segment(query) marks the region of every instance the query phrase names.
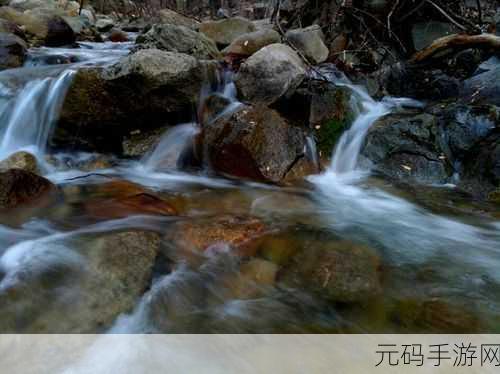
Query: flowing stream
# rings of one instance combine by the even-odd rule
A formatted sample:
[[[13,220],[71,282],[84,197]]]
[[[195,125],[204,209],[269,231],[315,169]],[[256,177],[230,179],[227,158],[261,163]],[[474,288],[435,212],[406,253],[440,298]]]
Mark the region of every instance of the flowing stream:
[[[98,168],[91,176],[81,165],[95,156],[87,153],[50,154],[58,163],[48,162],[48,144],[66,92],[78,68],[110,64],[128,53],[129,43],[82,43],[79,49],[47,48],[32,49],[26,67],[0,72],[0,160],[22,149],[36,155],[46,177],[59,186],[62,197],[51,206],[27,208],[13,214],[0,214],[0,332],[221,332],[225,333],[298,332],[500,332],[500,222],[480,212],[474,201],[457,199],[450,187],[427,187],[419,195],[377,179],[359,166],[359,156],[367,131],[377,119],[401,107],[417,107],[423,105],[412,100],[391,98],[375,101],[362,88],[343,81],[335,82],[352,90],[358,116],[338,142],[330,167],[323,173],[310,177],[306,187],[286,188],[214,178],[203,173],[180,172],[177,167],[181,155],[199,131],[198,123],[181,124],[166,131],[154,149],[138,161],[118,160]],[[350,253],[370,253],[380,278],[375,296],[352,302],[328,300],[327,292],[306,282],[292,283],[293,274],[313,274],[317,270],[306,266],[319,254],[318,249],[346,248],[341,261],[353,261]],[[221,242],[200,253],[175,240],[180,228],[189,229],[194,243],[198,239],[196,227],[207,227],[227,216],[256,217],[268,226],[258,243],[259,260],[244,260]],[[137,272],[148,252],[139,255],[137,264],[101,259],[102,251],[120,251],[130,231],[144,231],[147,245],[153,240],[146,233],[164,234],[159,255],[155,255],[152,276],[132,275],[130,282],[146,282],[137,294],[132,287],[122,294],[112,283],[122,275],[122,267]],[[147,214],[152,192],[183,212],[178,218]],[[223,114],[238,109],[236,91],[230,75],[223,75],[216,91],[230,102]],[[295,271],[285,259],[298,253],[305,267]],[[142,210],[120,200],[132,192],[139,197]],[[313,138],[307,140],[311,160],[318,162]],[[107,266],[111,266],[114,275],[107,277]],[[202,92],[200,101],[212,91]]]

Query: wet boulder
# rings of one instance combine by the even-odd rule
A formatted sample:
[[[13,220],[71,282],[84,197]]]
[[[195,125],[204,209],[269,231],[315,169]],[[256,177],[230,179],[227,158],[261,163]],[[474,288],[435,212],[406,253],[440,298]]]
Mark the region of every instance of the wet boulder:
[[[298,160],[304,156],[305,142],[304,134],[302,129],[291,125],[276,111],[265,107],[258,106],[252,107],[245,106],[228,116],[223,116],[214,122],[206,125],[203,130],[203,140],[209,164],[215,171],[232,176],[252,180],[273,182],[277,183],[282,181]]]
[[[31,172],[20,169],[10,169],[6,171],[0,172],[0,210],[15,208],[21,205],[33,204],[37,204],[43,201],[53,193],[56,191],[56,187],[48,180]]]
[[[377,296],[381,291],[379,276],[379,258],[370,248],[355,244],[351,242],[326,240],[327,241],[309,240],[302,243],[303,248],[280,273],[279,280],[288,286],[309,290],[317,293],[330,301],[346,303],[363,302]]]
[[[426,113],[420,114],[391,114],[377,121],[371,128],[368,133],[362,155],[372,162],[375,171],[390,178],[398,180],[412,180],[424,183],[445,183],[449,177],[448,164],[442,152],[439,144],[438,123],[437,117]]]
[[[249,58],[242,64],[238,73],[235,78],[235,83],[239,93],[243,100],[256,104],[264,104],[268,105],[273,103],[283,96],[290,96],[303,80],[306,75],[306,70],[303,62],[294,50],[283,44],[271,44],[261,49]]]
[[[244,18],[238,17],[214,21],[208,21],[204,22],[200,25],[199,30],[208,37],[213,40],[219,45],[224,47],[232,43],[234,40],[243,35],[256,31],[255,25],[250,21]]]
[[[306,28],[289,30],[286,34],[286,39],[308,59],[313,63],[318,64],[326,61],[329,55],[329,51],[324,42],[324,35],[319,25],[313,25]]]
[[[499,165],[500,155],[498,130],[499,116],[498,108],[486,105],[473,105],[457,103],[446,103],[428,107],[425,113],[416,111],[391,114],[380,119],[372,126],[368,132],[362,154],[375,171],[389,178],[407,182],[434,183],[457,183],[458,176],[458,186],[480,198],[484,198],[499,185],[500,179]]]
[[[5,171],[9,169],[21,169],[35,174],[39,173],[38,163],[36,157],[27,152],[21,151],[13,154],[4,160],[0,161],[0,170]]]
[[[27,46],[25,42],[20,38],[13,34],[0,32],[0,70],[19,67],[23,65],[26,58],[27,50]]]
[[[237,38],[226,48],[222,51],[225,55],[236,56],[243,58],[249,57],[264,47],[271,44],[280,43],[281,41],[281,36],[275,30],[269,29],[264,29],[245,34]]]
[[[141,49],[156,48],[162,50],[173,52],[183,53],[194,56],[199,59],[218,59],[221,55],[214,42],[203,34],[183,26],[178,26],[167,24],[156,24],[147,32],[138,36],[136,43],[137,47]]]
[[[66,144],[75,143],[87,148],[121,152],[123,136],[135,130],[162,127],[171,120],[175,123],[189,120],[203,85],[214,78],[217,67],[215,63],[208,61],[200,61],[189,55],[152,49],[139,51],[121,60],[111,67],[103,68],[79,69],[69,89],[64,102],[54,140],[55,144]],[[76,138],[76,127],[79,133]]]

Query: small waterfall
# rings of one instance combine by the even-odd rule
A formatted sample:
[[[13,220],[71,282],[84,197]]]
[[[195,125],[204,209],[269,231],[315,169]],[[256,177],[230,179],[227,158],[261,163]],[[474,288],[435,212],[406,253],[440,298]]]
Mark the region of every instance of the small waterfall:
[[[0,116],[0,121],[6,124],[1,135],[0,152],[0,159],[4,159],[13,153],[22,150],[29,151],[42,160],[47,143],[60,110],[67,90],[74,74],[75,70],[65,70],[56,77],[49,77],[42,79],[37,79],[29,82],[8,102]]]
[[[190,140],[200,131],[199,126],[195,123],[187,123],[169,129],[162,137],[159,143],[151,152],[146,154],[141,161],[143,168],[147,171],[151,172],[156,171],[160,172],[169,170],[176,169],[179,158],[188,145]]]
[[[331,167],[332,171],[338,174],[355,171],[361,149],[366,135],[371,125],[383,116],[391,112],[393,108],[400,106],[417,107],[422,107],[421,103],[415,100],[403,98],[386,98],[378,102],[371,98],[364,88],[362,87],[346,83],[337,83],[337,85],[349,88],[353,93],[359,104],[360,110],[355,120],[349,130],[342,135],[337,145],[334,153]]]
[[[200,132],[201,125],[199,122],[203,123],[202,116],[208,98],[213,95],[218,95],[226,100],[227,104],[223,110],[217,113],[209,120],[214,121],[222,116],[232,112],[242,105],[237,99],[237,93],[233,78],[232,72],[228,71],[224,71],[220,76],[216,87],[205,86],[202,90],[200,94],[198,110],[198,122],[195,122],[178,125],[168,130],[162,137],[160,141],[155,148],[144,156],[140,163],[143,171],[150,172],[163,172],[177,168],[179,159],[188,146],[190,141]]]

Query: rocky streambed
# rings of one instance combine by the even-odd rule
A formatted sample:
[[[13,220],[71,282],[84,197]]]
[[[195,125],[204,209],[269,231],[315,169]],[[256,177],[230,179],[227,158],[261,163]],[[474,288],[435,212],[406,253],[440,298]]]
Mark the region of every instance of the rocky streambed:
[[[16,0],[16,6],[0,8],[0,44],[0,111],[0,332],[156,332],[227,333],[300,332],[498,332],[499,326],[500,211],[498,205],[500,158],[497,79],[500,66],[492,53],[484,53],[460,80],[443,70],[426,69],[429,80],[420,80],[411,66],[348,78],[330,62],[321,29],[313,27],[289,31],[285,38],[269,24],[236,18],[201,23],[166,9],[151,27],[125,25],[110,17],[71,13],[71,6],[26,9]],[[31,24],[42,25],[42,33]]]

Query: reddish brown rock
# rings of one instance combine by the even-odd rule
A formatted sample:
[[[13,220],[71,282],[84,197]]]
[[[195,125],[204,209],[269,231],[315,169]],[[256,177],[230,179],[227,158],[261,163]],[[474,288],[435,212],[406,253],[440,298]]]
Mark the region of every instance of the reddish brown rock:
[[[27,171],[19,169],[11,169],[4,172],[0,172],[0,210],[15,208],[21,205],[39,203],[51,194],[55,192],[56,188],[49,180]]]
[[[226,216],[213,217],[197,220],[183,221],[178,223],[172,227],[167,235],[168,241],[173,244],[176,248],[190,252],[200,252],[226,250],[228,246],[238,250],[238,252],[244,255],[252,255],[257,249],[255,240],[261,237],[266,231],[266,226],[259,219],[251,217],[226,215]]]
[[[207,151],[206,155],[209,159],[209,164],[218,172],[240,178],[278,183],[282,181],[293,166],[304,155],[305,143],[305,137],[302,129],[291,125],[276,111],[268,108],[259,106],[253,107],[247,106],[242,108],[231,115],[223,117],[205,126],[203,134],[205,147]]]

